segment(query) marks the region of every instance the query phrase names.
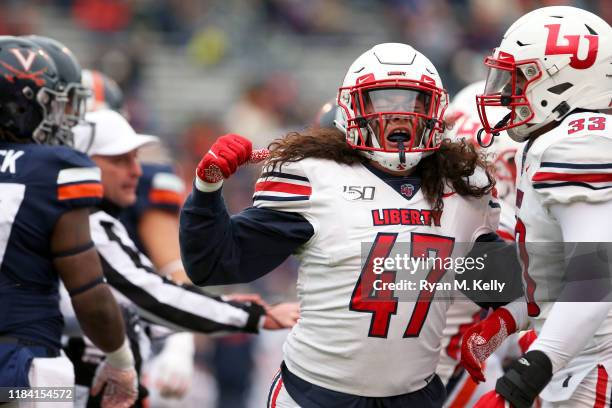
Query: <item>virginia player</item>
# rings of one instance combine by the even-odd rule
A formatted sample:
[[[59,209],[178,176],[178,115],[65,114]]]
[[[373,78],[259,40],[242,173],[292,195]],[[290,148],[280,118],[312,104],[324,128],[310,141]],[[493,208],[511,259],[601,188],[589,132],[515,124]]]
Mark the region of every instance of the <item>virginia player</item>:
[[[129,407],[136,398],[136,380],[133,356],[128,346],[119,309],[103,278],[100,262],[92,244],[88,222],[89,209],[103,197],[99,171],[91,160],[67,146],[71,141],[69,131],[58,131],[65,123],[65,113],[70,111],[68,95],[62,85],[58,68],[47,52],[31,41],[21,38],[5,36],[0,39],[0,314],[0,385],[7,387],[74,386],[74,375],[71,363],[59,350],[63,321],[59,308],[58,275],[68,290],[82,328],[107,355],[106,361],[97,373],[95,393],[106,384],[103,400],[103,407]]]
[[[297,284],[302,316],[284,345],[284,361],[270,391],[270,407],[441,407],[445,397],[445,389],[435,372],[448,302],[427,291],[416,293],[420,301],[398,301],[398,291],[372,289],[377,278],[389,283],[395,280],[395,271],[373,272],[373,258],[391,255],[397,242],[411,243],[410,254],[415,259],[435,254],[442,258],[466,255],[467,249],[454,243],[495,240],[499,208],[491,193],[493,181],[472,145],[442,141],[447,95],[435,68],[427,58],[406,44],[388,43],[375,46],[359,57],[350,67],[337,98],[341,112],[335,123],[341,129],[319,128],[291,134],[272,144],[267,166],[255,187],[254,206],[230,217],[221,198],[222,178],[229,178],[252,154],[250,141],[238,135],[221,136],[198,165],[193,192],[187,199],[181,215],[181,248],[187,271],[194,283],[210,285],[252,281],[274,269],[292,253],[302,260]],[[437,282],[445,272],[436,267],[422,271],[429,282]],[[362,264],[362,245],[367,242],[370,250]]]
[[[609,24],[594,14],[572,7],[547,7],[530,12],[519,19],[506,31],[498,48],[485,60],[489,73],[484,93],[476,99],[483,126],[489,132],[505,130],[515,141],[526,142],[517,155],[519,175],[517,198],[518,216],[515,233],[523,266],[523,277],[526,293],[523,313],[511,316],[493,316],[485,320],[476,331],[467,332],[461,359],[476,380],[484,379],[479,365],[503,340],[506,335],[527,325],[527,314],[538,335],[526,354],[512,364],[506,374],[497,381],[496,391],[486,395],[477,406],[501,406],[529,407],[539,393],[545,407],[602,407],[610,404],[612,361],[612,303],[606,302],[610,293],[609,257],[606,246],[612,239],[612,163],[612,116],[600,112],[612,107],[612,31]],[[492,118],[500,109],[506,116],[499,122]]]
[[[82,72],[80,64],[72,52],[63,44],[58,41],[48,37],[37,35],[24,36],[24,38],[33,42],[46,51],[53,60],[58,70],[58,90],[67,97],[62,123],[54,133],[56,138],[60,140],[66,139],[67,143],[71,143],[72,137],[72,128],[78,124],[83,118],[85,111],[87,98],[91,95],[88,90],[81,82],[81,78]]]

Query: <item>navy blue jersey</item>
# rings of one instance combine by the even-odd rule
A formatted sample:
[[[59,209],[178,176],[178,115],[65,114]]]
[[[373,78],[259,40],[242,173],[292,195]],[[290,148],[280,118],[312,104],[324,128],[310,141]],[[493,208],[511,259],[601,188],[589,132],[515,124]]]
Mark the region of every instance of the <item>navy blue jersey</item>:
[[[101,199],[103,191],[100,181],[100,171],[87,156],[67,147],[0,142],[0,334],[19,338],[58,348],[63,322],[59,308],[58,275],[53,266],[50,242],[55,225],[61,215],[73,209],[96,205]]]
[[[136,193],[138,198],[135,204],[122,211],[120,218],[121,222],[126,228],[130,237],[136,244],[139,250],[146,252],[138,236],[138,225],[142,216],[147,210],[154,209],[159,209],[173,213],[178,215],[184,199],[185,191],[185,187],[183,182],[176,174],[173,168],[169,165],[146,163],[141,163],[142,175],[139,181]]]

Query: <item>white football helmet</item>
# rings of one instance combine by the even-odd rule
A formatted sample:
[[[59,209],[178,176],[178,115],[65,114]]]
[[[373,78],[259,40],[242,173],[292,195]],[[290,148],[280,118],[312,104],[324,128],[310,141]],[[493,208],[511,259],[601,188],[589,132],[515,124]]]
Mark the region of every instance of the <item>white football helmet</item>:
[[[408,45],[399,43],[383,43],[375,46],[358,57],[349,68],[338,94],[337,101],[339,107],[335,124],[346,136],[347,141],[353,148],[358,149],[369,159],[377,162],[389,170],[400,171],[416,166],[421,159],[439,148],[444,130],[442,118],[448,103],[448,97],[435,67],[426,57]]]
[[[489,71],[484,94],[477,96],[477,105],[482,124],[487,132],[506,130],[514,140],[521,141],[528,139],[533,132],[554,121],[559,121],[575,109],[599,110],[609,108],[612,102],[612,31],[609,24],[594,14],[578,8],[566,6],[553,6],[535,10],[521,17],[507,30],[499,47],[495,49],[493,55],[484,59]],[[496,123],[494,111],[501,111],[505,115],[503,120]]]
[[[504,130],[491,140],[493,136],[489,133],[484,134],[480,137],[484,145],[489,147],[484,148],[488,159],[495,165],[496,190],[500,199],[514,206],[516,194],[516,169],[515,156],[520,144],[510,138]],[[454,125],[446,132],[451,140],[459,140],[464,139],[478,148],[482,148],[478,142],[477,135],[482,126],[478,114],[475,103],[476,95],[482,93],[485,88],[485,81],[479,81],[466,86],[453,98],[447,110],[446,117]],[[489,119],[500,121],[502,116]]]

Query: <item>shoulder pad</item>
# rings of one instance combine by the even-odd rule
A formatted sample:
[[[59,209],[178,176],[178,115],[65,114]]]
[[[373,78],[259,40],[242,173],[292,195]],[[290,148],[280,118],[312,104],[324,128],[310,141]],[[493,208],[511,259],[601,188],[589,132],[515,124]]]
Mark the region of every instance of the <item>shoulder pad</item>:
[[[542,195],[545,204],[566,203],[578,201],[595,202],[600,202],[612,199],[612,131],[612,116],[601,114],[587,112],[569,116],[559,127],[554,129],[554,133],[547,136],[552,139],[541,155],[538,169],[531,177],[534,189]]]
[[[278,165],[265,167],[255,185],[255,192],[253,196],[254,206],[256,207],[276,209],[282,211],[297,211],[307,206],[312,194],[312,189],[310,181],[303,168],[301,162],[288,162]]]

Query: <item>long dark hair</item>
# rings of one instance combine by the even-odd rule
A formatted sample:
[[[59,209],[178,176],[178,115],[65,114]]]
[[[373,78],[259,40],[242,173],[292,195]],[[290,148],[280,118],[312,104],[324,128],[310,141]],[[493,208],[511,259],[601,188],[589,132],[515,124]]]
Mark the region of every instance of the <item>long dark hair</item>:
[[[481,197],[490,192],[494,186],[495,182],[488,165],[484,158],[473,145],[462,140],[455,142],[445,139],[438,150],[433,154],[422,159],[417,166],[417,171],[421,177],[421,187],[426,198],[433,206],[433,210],[442,210],[444,189],[446,184],[450,185],[457,194],[464,196]],[[267,164],[273,166],[281,165],[285,162],[295,162],[309,157],[332,160],[339,163],[352,165],[369,161],[359,151],[349,146],[343,133],[334,128],[310,128],[300,132],[291,132],[283,138],[276,140],[269,145],[270,155]],[[476,186],[469,183],[467,178],[473,174],[478,167],[484,169],[488,180],[485,186]]]

